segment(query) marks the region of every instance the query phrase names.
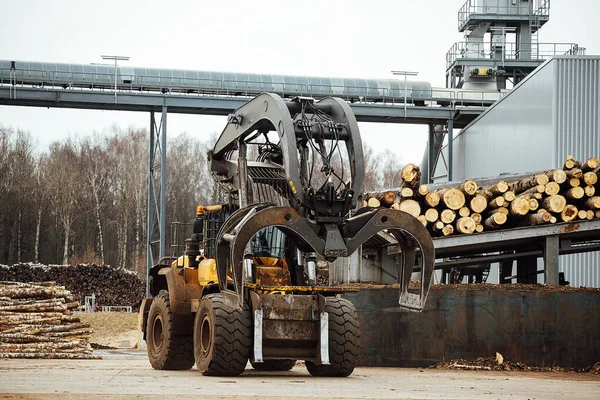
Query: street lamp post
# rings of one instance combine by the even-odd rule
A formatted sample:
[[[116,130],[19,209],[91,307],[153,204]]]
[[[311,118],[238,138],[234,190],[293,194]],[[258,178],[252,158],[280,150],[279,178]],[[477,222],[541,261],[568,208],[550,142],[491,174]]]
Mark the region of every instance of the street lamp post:
[[[102,55],[101,58],[105,60],[114,60],[115,72],[115,82],[114,93],[115,105],[117,102],[117,84],[118,86],[117,77],[117,73],[118,61],[127,61],[131,58],[127,56],[106,55]]]
[[[407,76],[417,76],[419,72],[403,71],[391,71],[393,75],[403,75],[404,77],[404,116],[406,119],[407,115]]]

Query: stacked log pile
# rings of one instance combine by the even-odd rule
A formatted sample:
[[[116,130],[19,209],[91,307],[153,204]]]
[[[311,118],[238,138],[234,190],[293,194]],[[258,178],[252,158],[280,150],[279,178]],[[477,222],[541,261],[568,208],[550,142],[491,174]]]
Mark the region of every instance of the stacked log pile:
[[[85,265],[63,266],[52,266],[28,264],[16,264],[11,266],[0,266],[0,281],[32,282],[49,281],[55,281],[60,285],[65,286],[67,290],[71,291],[75,300],[83,304],[86,296],[96,295],[96,306],[137,306],[145,296],[145,282],[134,273],[130,271],[116,269],[109,266]]]
[[[57,286],[55,282],[28,283],[0,281],[0,358],[50,358],[73,359],[100,359],[100,356],[93,355],[89,342],[92,333],[89,324],[84,324],[71,312],[80,305],[72,299],[71,293],[62,286]]]
[[[558,169],[536,173],[518,180],[506,180],[498,179],[494,184],[484,187],[473,180],[468,180],[456,185],[436,188],[419,184],[420,174],[418,166],[411,164],[405,165],[401,171],[403,182],[399,189],[365,194],[363,205],[370,207],[388,207],[404,211],[412,215],[428,228],[432,236],[446,236],[454,234],[469,234],[486,231],[508,228],[595,219],[600,218],[600,168],[598,159],[593,157],[584,162],[577,161],[572,156],[568,156],[562,167]]]

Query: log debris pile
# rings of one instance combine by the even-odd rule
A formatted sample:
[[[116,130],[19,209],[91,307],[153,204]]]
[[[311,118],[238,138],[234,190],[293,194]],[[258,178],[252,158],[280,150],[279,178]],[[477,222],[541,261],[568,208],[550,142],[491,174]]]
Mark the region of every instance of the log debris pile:
[[[595,219],[600,218],[600,168],[598,159],[593,157],[584,162],[577,161],[569,155],[561,168],[533,174],[527,178],[515,181],[498,180],[493,186],[483,187],[473,180],[467,180],[453,187],[446,187],[435,190],[419,183],[420,175],[419,167],[413,164],[406,164],[401,171],[403,182],[399,190],[365,193],[363,206],[392,208],[404,211],[412,215],[428,228],[432,236],[446,236],[454,234],[469,234],[486,231],[508,228]]]
[[[89,342],[92,331],[89,325],[80,322],[79,318],[73,315],[72,311],[78,307],[78,302],[74,301],[69,291],[63,286],[57,286],[55,282],[28,283],[0,281],[0,358],[49,358],[72,359],[98,359],[102,357],[93,354]]]
[[[443,361],[431,366],[432,369],[455,369],[481,371],[508,371],[531,372],[563,372],[588,373],[600,375],[600,362],[596,363],[595,365],[583,368],[566,368],[558,366],[546,367],[542,367],[530,366],[520,362],[513,362],[505,360],[499,360],[497,355],[496,357],[480,357],[474,360],[454,359],[456,360]]]
[[[145,282],[134,273],[130,271],[116,269],[109,266],[85,265],[63,266],[51,266],[31,264],[17,264],[10,266],[0,266],[0,281],[33,282],[54,281],[63,286],[73,294],[74,299],[84,305],[85,296],[96,295],[96,306],[131,306],[136,307],[145,296]]]

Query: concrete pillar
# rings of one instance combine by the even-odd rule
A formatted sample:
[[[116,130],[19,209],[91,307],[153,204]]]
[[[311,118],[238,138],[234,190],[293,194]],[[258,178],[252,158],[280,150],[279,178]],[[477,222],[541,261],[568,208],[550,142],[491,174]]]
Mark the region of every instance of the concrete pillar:
[[[559,249],[560,245],[558,236],[546,236],[544,243],[544,267],[545,285],[559,285]]]

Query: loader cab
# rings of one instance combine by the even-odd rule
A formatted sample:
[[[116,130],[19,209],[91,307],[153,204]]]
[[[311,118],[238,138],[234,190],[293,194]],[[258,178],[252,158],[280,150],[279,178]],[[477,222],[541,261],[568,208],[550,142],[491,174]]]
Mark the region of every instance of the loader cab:
[[[282,231],[272,225],[259,231],[253,238],[251,242],[252,264],[246,272],[249,282],[262,285],[271,286],[288,286],[292,285],[292,281],[289,266],[286,260],[286,238]]]
[[[283,232],[274,226],[270,226],[259,231],[252,239],[250,243],[250,253],[251,264],[246,272],[248,283],[271,286],[288,286],[293,284],[289,265],[286,259],[289,254],[287,250],[289,246],[288,241]],[[216,242],[218,234],[223,224],[235,210],[226,205],[218,206],[198,207],[197,216],[194,222],[194,231],[191,237],[186,243],[186,256],[194,257],[195,262],[190,259],[188,265],[193,268],[198,268],[198,282],[203,286],[218,282],[216,268]],[[194,252],[193,246],[197,246],[198,250]]]

